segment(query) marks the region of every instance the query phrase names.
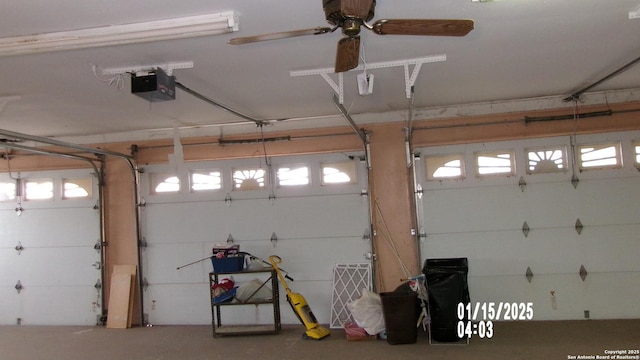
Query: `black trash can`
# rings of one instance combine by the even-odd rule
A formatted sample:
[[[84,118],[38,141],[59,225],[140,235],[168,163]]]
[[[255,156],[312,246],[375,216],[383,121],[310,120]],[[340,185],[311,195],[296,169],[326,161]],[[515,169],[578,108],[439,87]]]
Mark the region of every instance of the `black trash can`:
[[[412,291],[396,291],[392,292],[384,292],[380,294],[383,308],[383,314],[385,323],[387,342],[392,345],[403,344],[409,344],[416,343],[417,339],[417,319],[419,315],[416,305],[418,302],[416,293]]]
[[[460,340],[457,333],[457,325],[459,321],[457,314],[457,307],[459,303],[468,304],[470,300],[467,278],[468,270],[468,258],[444,258],[442,259],[426,259],[423,269],[426,279],[431,314],[431,338],[436,341],[441,342],[455,342]]]

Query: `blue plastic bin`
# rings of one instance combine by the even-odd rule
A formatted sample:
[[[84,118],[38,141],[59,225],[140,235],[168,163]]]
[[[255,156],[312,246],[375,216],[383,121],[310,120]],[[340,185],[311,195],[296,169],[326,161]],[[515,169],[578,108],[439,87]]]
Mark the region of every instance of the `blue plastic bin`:
[[[244,256],[233,256],[221,258],[211,257],[212,264],[214,272],[218,273],[235,272],[242,271],[244,267]]]

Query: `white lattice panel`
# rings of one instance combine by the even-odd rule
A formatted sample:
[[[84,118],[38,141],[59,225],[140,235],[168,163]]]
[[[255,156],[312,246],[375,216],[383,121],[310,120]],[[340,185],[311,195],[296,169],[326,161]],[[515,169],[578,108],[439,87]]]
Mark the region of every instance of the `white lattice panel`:
[[[359,298],[363,288],[371,290],[372,286],[372,280],[371,265],[367,263],[360,263],[356,264],[338,264],[334,267],[332,305],[330,324],[330,328],[343,328],[343,324],[348,321],[352,320],[351,315],[347,307],[347,304]]]

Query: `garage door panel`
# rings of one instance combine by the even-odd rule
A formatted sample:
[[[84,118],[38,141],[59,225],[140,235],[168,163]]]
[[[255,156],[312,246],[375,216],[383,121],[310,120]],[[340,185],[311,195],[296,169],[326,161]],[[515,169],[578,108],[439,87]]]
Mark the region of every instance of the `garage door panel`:
[[[638,234],[640,234],[640,225],[635,225],[589,226],[581,233],[578,241],[579,243],[576,251],[582,259],[588,271],[606,272],[611,271],[632,272],[630,271],[640,272],[640,261],[637,260],[640,253],[640,240]]]
[[[435,192],[431,191],[427,192],[423,200],[425,228],[428,232],[467,231],[488,231],[500,229],[505,230],[521,228],[525,221],[540,227],[549,227],[566,226],[575,223],[573,199],[576,195],[563,185],[556,184],[534,189],[528,189],[523,193],[517,186],[506,188],[495,187],[447,190]],[[541,208],[545,208],[545,211],[536,211]]]
[[[100,271],[95,267],[96,249],[86,248],[33,248],[23,251],[14,262],[16,268],[14,273],[24,284],[27,283],[38,286],[73,286],[83,284],[93,286],[100,277]]]
[[[21,292],[22,300],[22,316],[24,325],[96,325],[97,319],[101,312],[99,305],[98,293],[94,287],[68,286],[31,286],[25,285],[25,289]]]
[[[640,312],[640,304],[638,300],[637,290],[640,289],[640,276],[637,272],[606,272],[602,273],[596,272],[588,274],[583,286],[589,295],[586,299],[585,310],[589,310],[591,318],[596,319],[605,319],[638,318],[629,314],[636,314]]]
[[[428,232],[435,232],[450,231],[455,228],[457,231],[474,230],[512,229],[522,222],[523,213],[516,204],[518,194],[515,189],[508,189],[492,187],[485,189],[481,192],[470,190],[462,190],[439,192],[428,192],[423,200],[425,218],[430,220],[424,225]],[[486,210],[491,205],[491,211]]]
[[[160,244],[150,243],[144,251],[145,263],[145,275],[148,281],[153,284],[182,283],[203,283],[208,281],[207,275],[211,271],[212,265],[209,259],[187,266],[187,264],[203,259],[211,255],[211,248],[204,243],[175,244],[165,243]],[[147,269],[154,269],[150,274]]]
[[[552,276],[546,275],[534,276],[530,284],[524,276],[476,277],[468,278],[470,295],[472,303],[512,303],[521,304],[533,303],[533,320],[565,320],[582,318],[587,305],[585,298],[584,287],[579,277],[577,279],[569,274]]]
[[[194,325],[211,324],[211,315],[210,296],[207,284],[196,284],[182,283],[166,285],[156,284],[148,286],[144,294],[145,304],[145,309],[149,317],[149,323],[153,325],[174,325],[178,324],[183,325]]]
[[[214,229],[218,229],[223,222],[218,215],[223,208],[215,203],[199,203],[156,204],[149,204],[145,209],[146,237],[148,242],[163,243],[187,243],[209,239],[215,236]]]
[[[59,209],[31,209],[25,210],[20,217],[13,215],[13,221],[9,224],[12,228],[12,233],[21,239],[22,244],[26,247],[40,246],[70,246],[93,245],[100,241],[96,229],[99,225],[99,218],[95,210],[89,209],[61,208]]]
[[[14,249],[6,248],[0,248],[0,286],[14,285],[19,278],[20,270],[18,266],[20,259],[18,253]]]
[[[640,194],[637,190],[638,178],[619,178],[614,181],[598,180],[589,180],[581,181],[577,188],[575,216],[580,219],[583,223],[596,225],[607,224],[629,224],[638,222],[637,212],[629,211],[629,208],[622,204],[636,204],[640,203]]]
[[[14,287],[15,283],[13,284],[3,281],[0,284],[0,325],[17,324],[17,318],[21,317],[20,306],[21,308],[21,300],[20,295]]]

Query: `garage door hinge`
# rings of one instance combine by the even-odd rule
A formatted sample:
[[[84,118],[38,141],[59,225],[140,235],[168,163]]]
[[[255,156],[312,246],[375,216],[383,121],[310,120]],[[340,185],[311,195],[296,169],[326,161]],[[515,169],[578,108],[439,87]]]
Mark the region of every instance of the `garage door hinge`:
[[[18,280],[18,282],[16,284],[14,288],[17,290],[18,294],[20,294],[21,290],[24,288],[23,285],[22,285],[20,280]]]
[[[139,241],[139,247],[144,248],[146,248],[148,245],[145,237],[141,237],[143,238]]]
[[[100,291],[102,287],[102,285],[100,279],[98,279],[94,286],[94,288],[98,291]]]
[[[146,291],[149,285],[148,281],[145,276],[145,278],[143,278],[142,283],[144,292],[145,291]]]
[[[15,249],[18,253],[19,256],[22,253],[20,252],[24,250],[24,248],[21,243],[20,241],[16,247],[15,245]]]

